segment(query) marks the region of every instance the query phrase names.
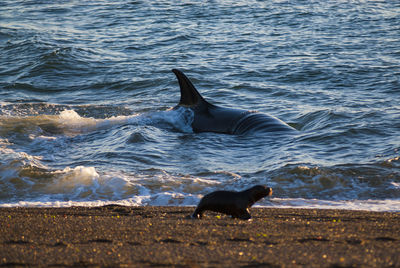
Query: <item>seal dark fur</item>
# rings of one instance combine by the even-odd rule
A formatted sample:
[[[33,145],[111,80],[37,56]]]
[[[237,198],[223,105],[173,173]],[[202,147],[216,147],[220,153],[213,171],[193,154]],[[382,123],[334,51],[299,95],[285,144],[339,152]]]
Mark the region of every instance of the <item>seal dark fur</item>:
[[[252,205],[261,199],[272,194],[272,188],[260,185],[256,185],[256,186],[240,192],[230,191],[216,191],[208,194],[203,197],[200,201],[197,207],[192,215],[192,218],[201,218],[204,211],[208,210],[222,213],[233,216],[231,217],[236,218],[247,220],[251,218],[251,216],[248,210]]]

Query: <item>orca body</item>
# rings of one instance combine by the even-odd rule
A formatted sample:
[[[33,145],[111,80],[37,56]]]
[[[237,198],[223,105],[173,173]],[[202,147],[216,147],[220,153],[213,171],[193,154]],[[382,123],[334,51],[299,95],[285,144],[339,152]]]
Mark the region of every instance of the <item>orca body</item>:
[[[190,108],[193,112],[193,121],[191,125],[194,132],[210,132],[230,134],[246,134],[252,132],[292,132],[296,130],[284,122],[275,117],[253,111],[220,107],[207,102],[200,94],[185,74],[179,70],[173,68],[172,72],[176,75],[180,86],[181,98],[179,104],[174,108],[183,107]]]

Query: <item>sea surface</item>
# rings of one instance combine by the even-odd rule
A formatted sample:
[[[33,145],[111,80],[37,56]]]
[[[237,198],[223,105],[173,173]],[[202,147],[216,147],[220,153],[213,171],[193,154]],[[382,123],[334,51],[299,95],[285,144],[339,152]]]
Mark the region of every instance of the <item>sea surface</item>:
[[[257,184],[273,187],[273,196],[258,202],[258,206],[277,207],[335,208],[383,211],[400,211],[400,6],[398,0],[376,1],[299,1],[127,1],[80,1],[1,0],[0,12],[0,206],[93,206],[113,203],[127,205],[196,205],[203,195],[215,190],[242,190]],[[245,135],[232,135],[212,133],[193,133],[183,109],[171,110],[179,101],[181,92],[172,68],[183,70],[204,97],[211,103],[225,107],[255,110],[277,117],[297,129],[298,134],[256,133]]]

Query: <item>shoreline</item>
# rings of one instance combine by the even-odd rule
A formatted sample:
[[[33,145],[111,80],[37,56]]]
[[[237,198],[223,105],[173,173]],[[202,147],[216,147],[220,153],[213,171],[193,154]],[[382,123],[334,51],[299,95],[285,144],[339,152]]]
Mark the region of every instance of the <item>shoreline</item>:
[[[75,207],[53,208],[20,207],[0,208],[0,266],[90,266],[94,267],[109,266],[125,267],[162,266],[204,267],[215,266],[245,267],[258,266],[281,267],[343,267],[356,266],[375,267],[400,266],[400,212],[377,212],[353,210],[283,208],[265,208],[255,207],[250,209],[252,221],[244,221],[231,218],[221,214],[206,212],[203,219],[197,220],[187,218],[193,211],[195,207],[154,207],[150,206],[136,207],[112,205],[97,207]]]
[[[286,199],[284,198],[270,197],[268,200],[269,204],[263,205],[256,203],[252,208],[293,209],[320,209],[347,210],[373,212],[400,212],[400,199],[365,200],[321,200],[313,199],[291,198]],[[31,208],[57,208],[80,207],[97,207],[110,205],[133,206],[146,207],[150,206],[159,207],[167,206],[182,207],[192,207],[197,205],[200,200],[193,204],[174,204],[170,205],[154,204],[142,204],[131,200],[109,201],[101,201],[98,200],[94,201],[51,201],[47,202],[35,201],[22,201],[14,203],[6,203],[0,204],[0,208],[24,207]]]

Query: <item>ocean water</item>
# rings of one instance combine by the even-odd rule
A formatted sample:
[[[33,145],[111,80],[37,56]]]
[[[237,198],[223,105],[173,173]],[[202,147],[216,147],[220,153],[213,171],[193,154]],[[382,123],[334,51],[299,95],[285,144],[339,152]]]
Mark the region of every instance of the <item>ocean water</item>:
[[[203,195],[214,190],[242,190],[257,183],[273,187],[273,197],[259,201],[258,206],[360,209],[382,211],[400,211],[400,5],[398,1],[164,1],[30,1],[2,0],[0,11],[0,206],[93,206],[113,203],[129,205],[196,205]],[[171,110],[180,100],[179,87],[171,68],[183,69],[207,101],[220,106],[260,111],[277,117],[299,130],[297,134],[286,135],[262,133],[238,136],[212,133],[193,133],[183,109]]]

